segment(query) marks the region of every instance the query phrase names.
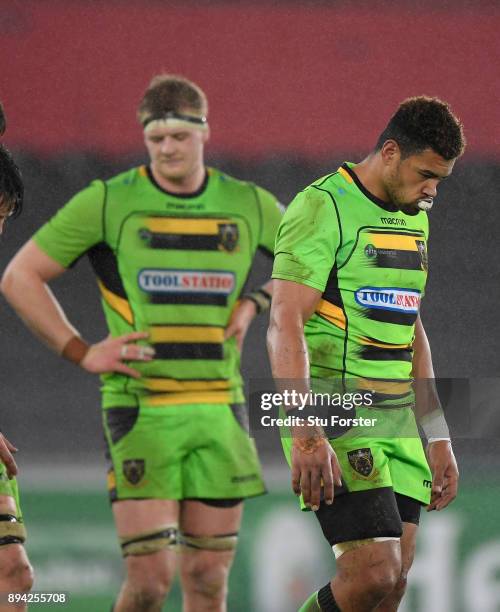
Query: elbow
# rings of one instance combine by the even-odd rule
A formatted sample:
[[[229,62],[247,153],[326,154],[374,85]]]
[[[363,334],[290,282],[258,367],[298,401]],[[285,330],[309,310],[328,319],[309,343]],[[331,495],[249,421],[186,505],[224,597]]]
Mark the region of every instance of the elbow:
[[[0,292],[7,298],[12,288],[13,282],[13,274],[9,267],[5,271],[2,276],[0,282]]]
[[[269,326],[267,332],[267,345],[269,353],[276,345],[285,338],[300,337],[303,335],[303,326],[301,316],[288,316],[284,313],[277,312],[272,309],[271,312]]]
[[[19,281],[22,276],[22,271],[19,270],[14,261],[12,261],[7,267],[2,276],[0,283],[0,290],[8,302],[12,302],[18,289]]]

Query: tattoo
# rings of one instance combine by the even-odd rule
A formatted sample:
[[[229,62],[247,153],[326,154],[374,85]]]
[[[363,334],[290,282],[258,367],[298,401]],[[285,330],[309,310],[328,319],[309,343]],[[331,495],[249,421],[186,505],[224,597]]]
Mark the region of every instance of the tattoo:
[[[324,445],[327,441],[325,437],[321,433],[317,432],[312,437],[304,438],[293,438],[293,446],[302,452],[306,454],[312,454],[319,448]]]

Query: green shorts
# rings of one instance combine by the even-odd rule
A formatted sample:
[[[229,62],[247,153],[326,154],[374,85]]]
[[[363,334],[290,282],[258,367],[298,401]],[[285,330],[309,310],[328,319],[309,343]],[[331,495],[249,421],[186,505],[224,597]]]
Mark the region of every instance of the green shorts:
[[[22,521],[22,514],[19,501],[19,496],[17,482],[15,478],[9,480],[7,474],[5,466],[0,461],[0,496],[8,496],[13,498],[15,502],[16,506],[16,517],[20,523]]]
[[[342,471],[343,490],[347,493],[386,487],[390,487],[397,493],[414,499],[424,504],[428,504],[430,500],[432,477],[415,421],[413,412],[410,408],[404,409],[376,409],[358,408],[353,418],[357,418],[363,424],[369,420],[371,424],[356,425],[338,438],[330,439],[330,443],[337,455]],[[290,464],[291,437],[282,433],[282,441],[286,457]],[[301,499],[301,508],[306,509],[304,505]]]
[[[142,405],[134,407],[128,406],[103,409],[103,422],[111,466],[108,475],[108,486],[111,500],[151,498],[178,500],[195,498],[222,499],[246,498],[266,493],[254,441],[248,436],[246,407],[242,404],[196,404],[157,406]]]

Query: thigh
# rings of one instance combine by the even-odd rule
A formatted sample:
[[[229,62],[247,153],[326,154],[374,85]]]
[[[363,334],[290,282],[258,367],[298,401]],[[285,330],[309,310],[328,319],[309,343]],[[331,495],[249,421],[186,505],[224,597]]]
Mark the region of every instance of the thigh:
[[[0,514],[10,514],[14,516],[17,516],[18,509],[18,505],[15,498],[11,495],[3,494],[0,490]]]
[[[219,507],[195,500],[184,500],[181,505],[180,522],[180,532],[187,533],[197,537],[206,536],[215,536],[238,533],[241,523],[243,511],[243,502],[231,507]]]
[[[115,523],[118,535],[124,537],[137,533],[151,531],[170,525],[178,525],[179,521],[179,503],[175,500],[160,500],[156,499],[140,500],[124,500],[114,502],[112,506]]]
[[[9,479],[4,464],[0,462],[0,504],[10,509],[6,512],[14,515],[18,520],[22,520],[22,515],[19,500],[19,496],[17,482],[15,478]]]
[[[402,533],[402,524],[395,496],[391,487],[382,487],[364,491],[344,492],[336,496],[333,503],[329,506],[322,501],[318,510],[315,514],[319,522],[325,537],[332,547],[342,543],[379,538],[400,538]]]

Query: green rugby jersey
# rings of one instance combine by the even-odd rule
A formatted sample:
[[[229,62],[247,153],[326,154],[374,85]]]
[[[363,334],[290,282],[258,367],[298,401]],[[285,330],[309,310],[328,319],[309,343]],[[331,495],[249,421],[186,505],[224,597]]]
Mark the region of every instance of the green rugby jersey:
[[[239,370],[240,358],[235,339],[224,340],[224,331],[249,273],[256,250],[260,248],[272,254],[281,212],[274,196],[251,183],[237,180],[217,170],[209,168],[205,182],[198,192],[191,194],[173,194],[160,189],[148,168],[139,166],[106,181],[96,181],[75,196],[34,235],[35,244],[64,267],[68,267],[83,254],[87,253],[97,277],[107,324],[112,335],[116,336],[135,331],[149,331],[148,343],[156,349],[155,359],[147,363],[133,363],[143,376],[139,381],[116,373],[103,375],[104,406],[115,405],[118,394],[122,395],[120,405],[126,403],[127,394],[147,395],[146,402],[152,405],[196,403],[226,403],[243,401],[242,382]]]
[[[380,386],[380,395],[403,395],[408,386],[395,382],[411,378],[414,328],[427,277],[427,254],[428,220],[424,211],[409,216],[369,193],[351,169],[353,164],[344,163],[336,173],[318,180],[296,196],[285,214],[277,234],[273,278],[293,281],[321,290],[322,296],[315,312],[304,328],[310,357],[311,378],[350,377],[367,380],[367,388],[378,388],[372,381],[394,381],[394,387],[387,382]]]

